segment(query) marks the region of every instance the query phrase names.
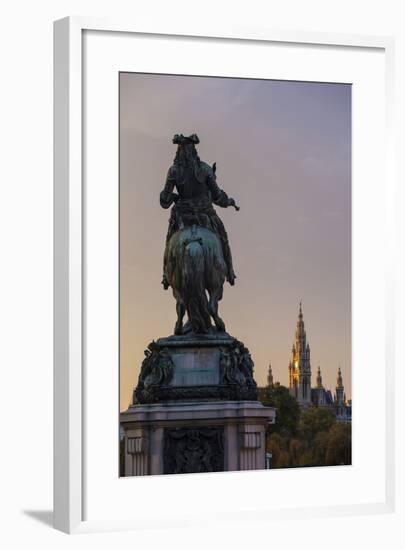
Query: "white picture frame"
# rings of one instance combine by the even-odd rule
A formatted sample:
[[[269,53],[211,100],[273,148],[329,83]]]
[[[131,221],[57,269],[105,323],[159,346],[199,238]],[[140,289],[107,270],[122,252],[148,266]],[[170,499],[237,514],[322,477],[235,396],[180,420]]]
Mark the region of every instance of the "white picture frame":
[[[110,518],[86,519],[84,513],[88,497],[83,488],[87,476],[85,443],[89,433],[84,427],[85,408],[83,402],[89,389],[83,368],[87,335],[84,299],[85,260],[88,250],[84,235],[84,213],[87,206],[84,200],[83,177],[87,151],[83,149],[83,90],[86,68],[83,64],[84,33],[110,32],[143,37],[176,37],[177,40],[195,38],[201,41],[219,40],[234,43],[306,45],[329,47],[332,51],[345,47],[347,51],[378,50],[384,56],[385,74],[385,169],[383,190],[387,211],[387,221],[394,211],[393,138],[393,39],[386,37],[339,35],[247,29],[226,30],[222,29],[138,28],[136,24],[88,18],[66,18],[55,23],[54,46],[54,77],[55,97],[54,110],[55,132],[54,161],[54,250],[55,254],[54,281],[54,310],[55,320],[54,343],[54,524],[56,528],[70,533],[107,529],[136,528],[152,525],[154,521],[151,508],[141,517]],[[394,444],[395,396],[394,376],[395,364],[393,334],[394,330],[393,255],[389,239],[393,234],[394,229],[392,221],[386,228],[385,282],[386,296],[383,303],[387,334],[384,353],[385,399],[384,497],[378,500],[296,508],[293,515],[299,519],[309,513],[321,516],[375,513],[394,513],[396,497]],[[177,522],[168,516],[166,525],[205,522],[196,512]],[[235,518],[250,517],[240,502],[235,502],[231,513]],[[279,511],[272,510],[273,518],[292,513],[281,506]],[[171,490],[176,482],[184,487],[185,480],[179,481],[178,476],[171,476]],[[261,510],[262,518],[266,517],[266,508],[259,505],[254,511]],[[243,477],[233,473],[242,487]],[[160,478],[153,481],[155,487],[164,481]]]

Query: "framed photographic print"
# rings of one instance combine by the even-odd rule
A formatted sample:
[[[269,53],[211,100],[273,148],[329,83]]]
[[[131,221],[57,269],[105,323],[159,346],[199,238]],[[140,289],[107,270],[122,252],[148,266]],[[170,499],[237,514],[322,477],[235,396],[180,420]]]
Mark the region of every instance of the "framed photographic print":
[[[272,468],[351,464],[351,295],[351,84],[220,77],[121,73],[120,78],[120,343],[121,468],[123,475],[139,475],[263,469]],[[300,295],[318,318],[314,318],[318,364],[313,366]],[[172,134],[177,124],[190,131],[197,126],[199,134]],[[204,162],[203,152],[213,158],[222,152],[222,162]],[[162,209],[171,209],[167,230],[166,217],[157,208],[158,196]],[[338,359],[344,364],[346,389]],[[170,149],[174,158],[165,167]],[[170,290],[169,300],[160,290]],[[229,181],[228,193],[221,188]],[[164,178],[160,190],[155,184]]]
[[[383,38],[244,30],[234,32],[139,29],[130,25],[70,17],[55,23],[55,526],[67,532],[149,526],[159,514],[161,525],[180,525],[220,519],[312,514],[371,513],[391,511],[394,503],[394,388],[392,257],[389,244],[393,198],[391,127],[392,117],[392,40]],[[384,434],[384,445],[374,446],[372,433]]]

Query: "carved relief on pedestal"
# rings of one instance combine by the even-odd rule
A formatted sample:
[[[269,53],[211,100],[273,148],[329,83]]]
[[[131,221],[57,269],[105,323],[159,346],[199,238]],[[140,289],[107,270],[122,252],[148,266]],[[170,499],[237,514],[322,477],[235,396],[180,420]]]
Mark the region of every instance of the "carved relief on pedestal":
[[[206,427],[202,428],[184,428],[166,429],[164,435],[164,474],[192,473],[224,471],[224,431],[222,427]]]

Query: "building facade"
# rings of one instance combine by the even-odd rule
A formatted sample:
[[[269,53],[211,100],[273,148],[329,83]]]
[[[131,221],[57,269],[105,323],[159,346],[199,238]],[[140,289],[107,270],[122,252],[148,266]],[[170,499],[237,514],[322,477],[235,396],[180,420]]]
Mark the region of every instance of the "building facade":
[[[288,367],[288,386],[291,395],[295,397],[302,408],[313,406],[328,408],[334,412],[339,422],[351,422],[351,402],[347,402],[343,382],[342,372],[339,366],[337,376],[337,381],[334,396],[331,390],[327,389],[323,386],[322,375],[320,366],[318,365],[315,384],[312,388],[311,357],[310,347],[307,339],[302,309],[302,304],[300,301],[298,318],[296,326],[294,342],[292,348],[290,361]],[[267,378],[267,385],[271,386],[274,384],[271,364],[270,363]]]

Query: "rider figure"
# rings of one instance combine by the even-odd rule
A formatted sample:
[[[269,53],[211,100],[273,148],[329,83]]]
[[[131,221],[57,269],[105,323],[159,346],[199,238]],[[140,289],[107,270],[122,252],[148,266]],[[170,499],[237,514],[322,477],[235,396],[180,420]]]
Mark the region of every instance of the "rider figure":
[[[214,204],[224,208],[232,206],[239,210],[233,198],[229,198],[227,194],[217,185],[215,172],[216,168],[215,162],[213,168],[199,159],[195,145],[199,143],[199,139],[195,133],[188,137],[176,134],[173,139],[173,143],[178,145],[177,151],[173,164],[169,169],[165,186],[160,195],[160,203],[163,208],[167,209],[174,203],[171,213],[166,241],[166,245],[177,230],[195,225],[202,226],[215,232],[220,239],[227,268],[226,280],[233,286],[236,278],[233,268],[231,252],[225,227],[213,207]],[[162,284],[166,290],[169,285],[166,270],[166,254],[165,254],[163,270],[163,277]],[[178,193],[172,192],[175,186]]]

